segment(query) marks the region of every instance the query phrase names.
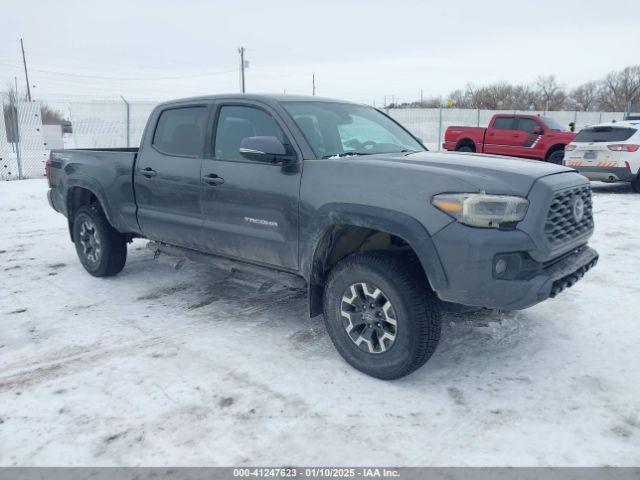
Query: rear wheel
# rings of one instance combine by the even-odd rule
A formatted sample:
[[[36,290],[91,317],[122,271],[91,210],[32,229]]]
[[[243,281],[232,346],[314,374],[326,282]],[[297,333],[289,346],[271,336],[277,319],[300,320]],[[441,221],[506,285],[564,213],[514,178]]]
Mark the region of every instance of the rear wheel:
[[[127,250],[127,244],[125,236],[120,233],[111,226],[99,206],[95,205],[87,205],[79,208],[74,218],[73,229],[73,236],[77,254],[84,268],[92,275],[98,277],[104,277],[116,275],[123,269],[126,262]]]
[[[551,152],[548,156],[546,160],[547,162],[556,164],[561,165],[563,164],[564,154],[564,150],[558,150]]]
[[[636,176],[636,177],[631,183],[632,190],[637,193],[640,193],[640,174]]]
[[[428,288],[426,279],[419,268],[417,259],[383,252],[368,252],[350,255],[338,263],[331,272],[325,286],[324,305],[324,318],[330,338],[338,351],[347,362],[364,373],[380,379],[396,379],[409,374],[424,364],[434,352],[440,337],[440,312],[432,292]]]

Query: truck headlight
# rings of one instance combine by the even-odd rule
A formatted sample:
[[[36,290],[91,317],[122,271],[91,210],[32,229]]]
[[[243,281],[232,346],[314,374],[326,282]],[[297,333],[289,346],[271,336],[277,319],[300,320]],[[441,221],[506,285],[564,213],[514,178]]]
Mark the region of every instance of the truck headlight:
[[[529,203],[527,199],[515,196],[499,195],[491,195],[483,193],[458,193],[456,194],[443,194],[435,195],[432,200],[433,205],[462,223],[469,226],[487,228],[507,228],[522,220],[526,213]]]

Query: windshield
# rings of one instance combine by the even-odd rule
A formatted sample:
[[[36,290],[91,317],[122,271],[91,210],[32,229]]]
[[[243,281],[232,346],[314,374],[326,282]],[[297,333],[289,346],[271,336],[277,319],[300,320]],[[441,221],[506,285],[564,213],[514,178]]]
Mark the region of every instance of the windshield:
[[[541,119],[546,125],[549,129],[557,131],[569,131],[568,127],[562,125],[553,119],[549,117],[543,117],[540,117]]]
[[[371,107],[353,104],[332,102],[293,102],[281,102],[304,134],[315,154],[319,158],[329,158],[335,156],[359,155],[424,151],[424,147],[405,130],[382,113]]]

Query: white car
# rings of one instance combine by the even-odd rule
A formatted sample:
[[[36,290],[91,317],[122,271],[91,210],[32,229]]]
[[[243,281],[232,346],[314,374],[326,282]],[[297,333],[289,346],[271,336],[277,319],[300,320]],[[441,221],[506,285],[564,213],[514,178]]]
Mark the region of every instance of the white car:
[[[565,146],[565,152],[564,161],[565,165],[575,168],[583,175],[592,180],[607,182],[618,182],[623,181],[630,182],[634,191],[640,193],[640,121],[619,121],[586,127],[579,132],[571,143]]]

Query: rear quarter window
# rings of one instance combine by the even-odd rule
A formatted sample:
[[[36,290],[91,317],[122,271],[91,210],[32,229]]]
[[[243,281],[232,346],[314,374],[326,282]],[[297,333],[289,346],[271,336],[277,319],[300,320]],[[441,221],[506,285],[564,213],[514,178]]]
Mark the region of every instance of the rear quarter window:
[[[597,142],[610,142],[623,141],[627,140],[637,132],[637,130],[629,127],[615,127],[607,126],[605,127],[591,127],[581,130],[576,136],[573,141],[578,142],[592,143]]]
[[[161,152],[169,155],[184,156],[197,156],[201,154],[203,146],[203,133],[206,126],[207,118],[207,107],[182,107],[165,110],[160,115],[153,138],[153,146]]]

